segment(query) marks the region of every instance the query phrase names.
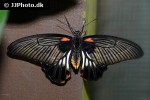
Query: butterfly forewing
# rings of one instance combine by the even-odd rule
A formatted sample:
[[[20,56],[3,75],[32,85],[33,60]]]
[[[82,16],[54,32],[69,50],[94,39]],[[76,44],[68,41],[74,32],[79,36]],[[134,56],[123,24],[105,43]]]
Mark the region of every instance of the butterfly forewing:
[[[70,68],[69,59],[71,51],[71,41],[70,41],[72,37],[66,35],[56,34],[42,34],[38,35],[35,35],[22,38],[17,40],[9,45],[7,49],[8,49],[8,55],[12,57],[21,59],[34,61],[39,62],[40,62],[43,68],[46,75],[47,76],[54,82],[60,84],[62,84],[66,82],[66,80],[68,80],[70,76],[69,69]],[[65,37],[65,41],[64,39]]]
[[[107,65],[117,63],[121,61],[137,58],[141,57],[143,54],[143,52],[141,48],[136,44],[131,41],[124,39],[112,36],[102,35],[93,35],[95,36],[90,36],[84,37],[84,39],[88,38],[92,38],[93,40],[93,42],[92,42],[87,43],[86,41],[87,45],[92,45],[94,48],[91,53],[88,54],[92,57],[93,62],[94,60],[96,64],[103,64]],[[87,48],[87,50],[89,49],[91,48]]]

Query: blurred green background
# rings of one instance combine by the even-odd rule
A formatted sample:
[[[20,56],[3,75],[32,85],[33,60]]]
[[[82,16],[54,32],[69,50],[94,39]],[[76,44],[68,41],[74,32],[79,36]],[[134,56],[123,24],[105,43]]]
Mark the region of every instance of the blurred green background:
[[[2,32],[5,25],[5,22],[7,18],[8,12],[7,10],[0,10],[0,44],[1,42],[2,36],[3,36]]]
[[[103,34],[116,36],[125,38],[130,40],[140,45],[144,52],[144,56],[142,58],[123,62],[116,64],[108,66],[108,70],[104,72],[103,77],[96,82],[92,82],[92,89],[91,91],[92,95],[91,100],[150,100],[150,1],[148,0],[100,0],[96,2],[98,2],[97,17],[98,21],[97,30],[97,34]]]

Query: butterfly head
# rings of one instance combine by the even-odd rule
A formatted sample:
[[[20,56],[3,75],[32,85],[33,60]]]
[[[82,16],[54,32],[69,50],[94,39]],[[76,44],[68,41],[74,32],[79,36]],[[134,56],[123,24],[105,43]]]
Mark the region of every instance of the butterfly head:
[[[80,31],[74,31],[73,34],[75,37],[78,37],[82,35],[82,32]]]

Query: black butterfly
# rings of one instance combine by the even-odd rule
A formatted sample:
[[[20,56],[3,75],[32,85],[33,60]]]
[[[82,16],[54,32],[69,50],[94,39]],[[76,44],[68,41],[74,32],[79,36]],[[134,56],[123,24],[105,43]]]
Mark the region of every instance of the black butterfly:
[[[83,29],[85,25],[84,24],[81,31],[74,31],[74,30],[70,25],[66,17],[67,25],[68,25],[71,31],[74,36],[72,37],[67,35],[57,34],[42,34],[25,37],[17,40],[12,43],[8,46],[8,55],[11,57],[24,58],[32,61],[39,62],[46,76],[54,83],[60,85],[64,85],[71,77],[70,69],[71,70],[72,68],[74,72],[77,73],[80,71],[82,77],[86,80],[96,80],[102,75],[103,71],[107,69],[107,65],[117,63],[122,61],[142,57],[143,53],[142,49],[136,44],[128,40],[112,36],[104,35],[100,35],[84,36],[83,38]]]

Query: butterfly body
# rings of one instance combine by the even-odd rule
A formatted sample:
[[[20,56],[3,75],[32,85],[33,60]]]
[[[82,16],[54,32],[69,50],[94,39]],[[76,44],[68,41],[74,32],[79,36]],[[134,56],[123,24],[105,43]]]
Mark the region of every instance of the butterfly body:
[[[76,74],[80,72],[81,76],[83,79],[88,80],[97,80],[107,68],[108,65],[114,64],[123,61],[132,59],[139,58],[143,55],[143,52],[141,48],[135,43],[129,40],[113,36],[105,35],[82,36],[82,31],[73,31],[70,25],[67,20],[68,25],[70,29],[73,34],[73,38],[72,36],[51,33],[34,35],[25,37],[17,40],[11,43],[7,48],[8,52],[7,52],[9,56],[14,58],[21,59],[28,61],[34,61],[40,63],[40,65],[47,78],[51,80],[54,83],[58,85],[64,85],[71,77],[71,70],[73,70]]]

